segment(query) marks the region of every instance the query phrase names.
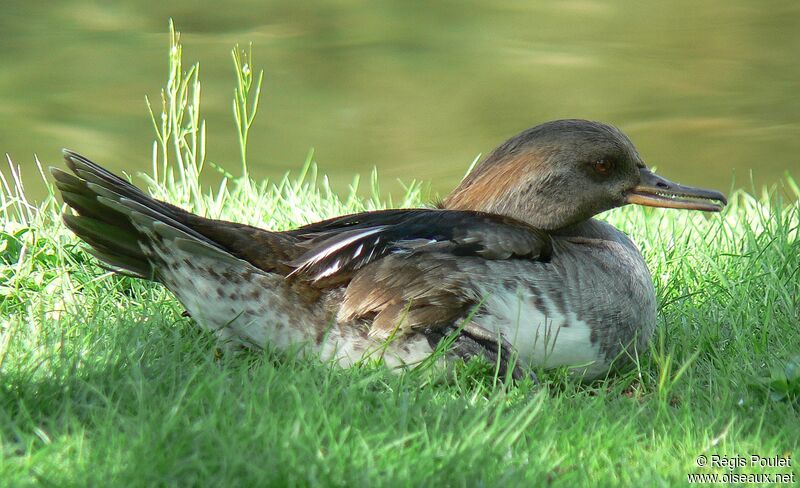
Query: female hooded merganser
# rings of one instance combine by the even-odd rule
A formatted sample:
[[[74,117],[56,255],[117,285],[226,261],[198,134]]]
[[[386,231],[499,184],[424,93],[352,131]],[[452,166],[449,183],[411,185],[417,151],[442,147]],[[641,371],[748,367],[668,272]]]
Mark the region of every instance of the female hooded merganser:
[[[448,357],[483,355],[518,377],[524,368],[565,366],[589,380],[629,365],[651,336],[656,323],[656,301],[652,279],[637,246],[617,228],[592,218],[595,214],[630,203],[657,207],[719,211],[727,203],[722,193],[678,185],[649,171],[629,138],[612,126],[586,120],[561,120],[545,123],[517,134],[496,149],[435,209],[395,209],[342,216],[283,232],[205,218],[149,197],[134,186],[74,152],[64,151],[66,163],[75,175],[51,168],[65,202],[78,213],[63,215],[66,225],[91,246],[90,252],[115,271],[160,282],[174,293],[194,320],[227,343],[249,347],[302,345],[345,367],[365,357],[381,357],[390,368],[416,364],[428,357],[444,337],[453,338]]]

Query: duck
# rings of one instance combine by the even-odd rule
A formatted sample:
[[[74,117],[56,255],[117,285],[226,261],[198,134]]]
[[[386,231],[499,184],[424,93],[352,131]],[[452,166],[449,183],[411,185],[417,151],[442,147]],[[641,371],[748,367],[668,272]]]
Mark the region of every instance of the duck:
[[[595,121],[568,119],[542,123],[513,136],[491,152],[440,202],[428,207],[375,210],[336,217],[280,232],[196,215],[170,203],[154,199],[125,180],[75,152],[63,150],[68,171],[50,168],[66,207],[62,220],[107,270],[160,283],[171,291],[197,325],[213,333],[224,347],[302,351],[345,368],[373,359],[398,372],[432,358],[446,363],[480,357],[497,365],[499,373],[515,378],[561,367],[587,381],[630,369],[647,348],[656,326],[656,296],[651,276],[639,248],[626,234],[595,216],[628,204],[719,213],[728,202],[721,192],[677,184],[649,170],[631,140],[617,127]]]

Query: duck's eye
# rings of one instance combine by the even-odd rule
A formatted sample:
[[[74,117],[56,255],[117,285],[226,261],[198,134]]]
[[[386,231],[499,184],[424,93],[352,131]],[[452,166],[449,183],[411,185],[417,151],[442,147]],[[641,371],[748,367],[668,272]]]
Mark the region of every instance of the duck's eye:
[[[592,165],[595,172],[601,175],[607,175],[611,170],[612,166],[611,162],[603,159],[593,161]]]

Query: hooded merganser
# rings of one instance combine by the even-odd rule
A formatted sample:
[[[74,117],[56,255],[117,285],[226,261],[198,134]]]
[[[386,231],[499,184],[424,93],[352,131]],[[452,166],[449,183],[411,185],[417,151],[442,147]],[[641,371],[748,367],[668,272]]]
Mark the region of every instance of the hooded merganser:
[[[92,248],[88,250],[114,271],[163,283],[179,300],[193,319],[228,344],[259,348],[269,344],[281,348],[300,345],[346,367],[368,356],[380,356],[390,368],[416,364],[428,357],[445,336],[453,339],[447,357],[484,355],[518,378],[526,368],[566,366],[588,380],[630,365],[636,353],[647,345],[656,324],[656,301],[652,279],[638,248],[624,233],[592,216],[628,204],[719,212],[727,202],[722,193],[675,184],[649,171],[629,138],[613,126],[585,120],[558,120],[538,125],[511,138],[486,157],[437,208],[393,209],[342,216],[283,232],[205,218],[153,198],[72,150],[63,152],[72,174],[50,168],[65,202],[77,212],[63,215],[65,224]]]

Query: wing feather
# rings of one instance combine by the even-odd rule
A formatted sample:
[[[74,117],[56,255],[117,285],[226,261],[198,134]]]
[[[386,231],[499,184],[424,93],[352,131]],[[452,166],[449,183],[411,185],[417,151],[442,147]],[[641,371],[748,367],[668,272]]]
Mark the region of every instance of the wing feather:
[[[506,217],[481,212],[426,209],[410,209],[368,213],[342,217],[306,227],[304,231],[296,230],[294,234],[305,241],[302,245],[308,250],[287,264],[295,270],[289,274],[324,286],[347,280],[364,267],[391,254],[443,253],[458,256],[475,256],[493,260],[502,259],[524,259],[545,260],[549,258],[552,248],[549,234],[523,223]]]

